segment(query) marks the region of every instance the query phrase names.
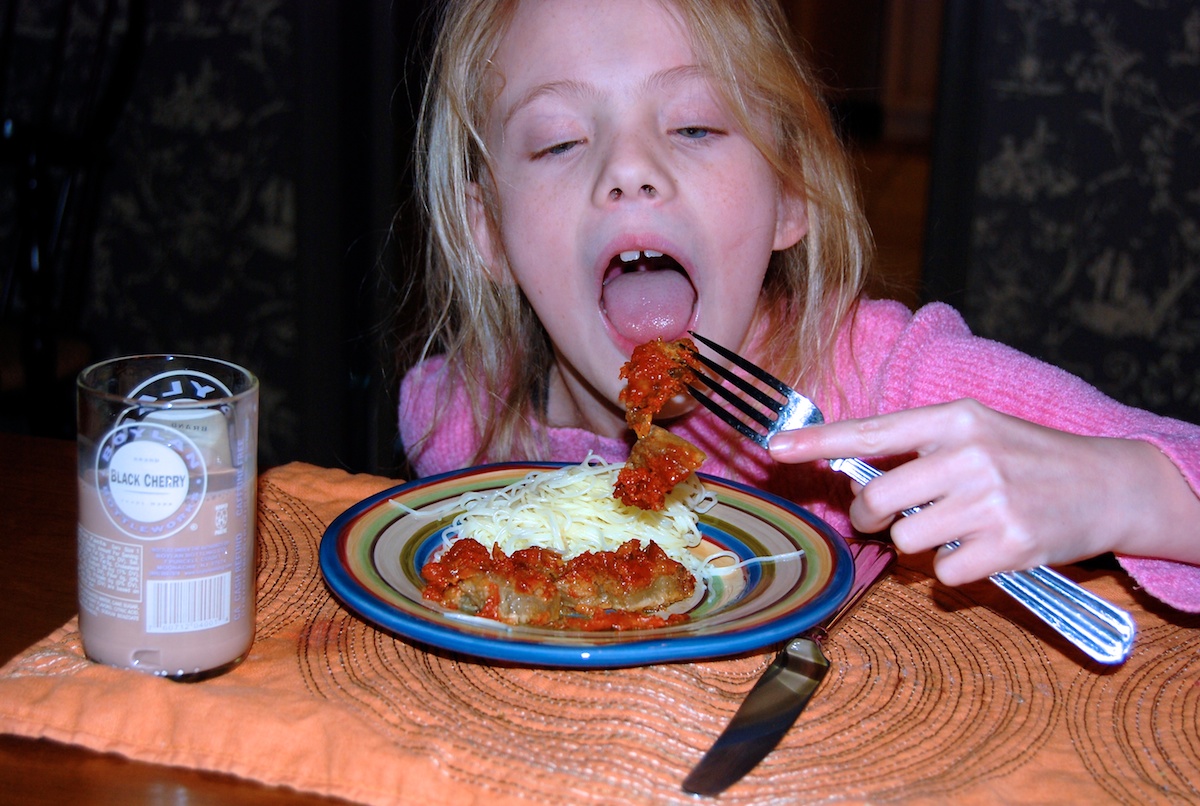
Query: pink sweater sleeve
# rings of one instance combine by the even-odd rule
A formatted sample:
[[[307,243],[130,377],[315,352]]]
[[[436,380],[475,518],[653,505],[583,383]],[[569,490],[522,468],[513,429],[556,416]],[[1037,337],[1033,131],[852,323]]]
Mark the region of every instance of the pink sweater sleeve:
[[[970,397],[1000,411],[1064,431],[1089,435],[1141,439],[1155,445],[1174,463],[1194,492],[1200,491],[1200,427],[1122,405],[1075,376],[997,342],[972,335],[957,311],[943,304],[928,305],[914,314],[898,303],[868,302],[863,307],[849,339],[843,339],[839,360],[839,379],[848,384],[845,399],[853,402],[850,410],[840,414],[847,418]],[[1181,610],[1200,613],[1200,566],[1154,559],[1122,556],[1117,559],[1138,584],[1157,598]]]

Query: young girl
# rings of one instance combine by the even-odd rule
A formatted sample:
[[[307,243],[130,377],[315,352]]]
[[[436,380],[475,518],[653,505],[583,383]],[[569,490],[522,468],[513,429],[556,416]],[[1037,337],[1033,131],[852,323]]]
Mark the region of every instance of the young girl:
[[[420,174],[431,229],[425,283],[432,325],[422,359],[401,384],[400,431],[410,462],[421,476],[484,462],[516,459],[583,460],[590,451],[614,463],[625,460],[631,440],[619,401],[621,367],[636,344],[697,331],[766,367],[815,399],[832,424],[779,435],[765,452],[684,398],[663,411],[663,424],[708,452],[704,470],[796,500],[843,531],[890,532],[901,552],[920,552],[960,540],[959,550],[937,552],[934,571],[945,584],[962,584],[1005,570],[1073,562],[1112,550],[1144,588],[1179,609],[1200,610],[1200,428],[1119,405],[1072,376],[990,341],[973,337],[953,309],[936,303],[913,313],[900,304],[863,297],[871,247],[845,155],[828,119],[819,87],[790,44],[786,18],[772,0],[448,0],[421,119]],[[888,474],[859,489],[820,461],[845,456],[892,457]],[[919,515],[895,520],[895,512],[932,501]]]

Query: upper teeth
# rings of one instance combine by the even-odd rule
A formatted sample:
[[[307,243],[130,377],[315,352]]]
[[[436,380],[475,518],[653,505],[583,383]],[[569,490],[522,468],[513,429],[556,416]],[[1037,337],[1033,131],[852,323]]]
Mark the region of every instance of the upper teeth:
[[[633,250],[621,252],[619,256],[621,261],[627,263],[636,262],[642,255],[646,258],[662,258],[664,253],[652,250]]]

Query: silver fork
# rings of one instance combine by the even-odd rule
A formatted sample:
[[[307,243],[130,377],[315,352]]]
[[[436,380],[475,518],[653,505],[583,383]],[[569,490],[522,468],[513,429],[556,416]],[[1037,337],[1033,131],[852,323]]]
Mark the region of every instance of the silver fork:
[[[1108,665],[1125,662],[1131,652],[1137,627],[1129,614],[1049,568],[1040,566],[1029,570],[997,573],[989,577],[994,583],[1094,660]],[[696,358],[703,366],[741,392],[743,397],[702,372],[696,371],[697,378],[740,413],[740,417],[691,384],[688,388],[693,397],[722,420],[753,441],[765,448],[773,434],[824,423],[823,414],[812,401],[764,370],[733,352],[693,332],[692,336],[774,392],[764,391],[746,379],[697,352]],[[864,485],[884,473],[858,458],[844,458],[830,461],[830,467]],[[904,510],[901,515],[912,516],[930,503]],[[955,540],[946,547],[958,548]]]

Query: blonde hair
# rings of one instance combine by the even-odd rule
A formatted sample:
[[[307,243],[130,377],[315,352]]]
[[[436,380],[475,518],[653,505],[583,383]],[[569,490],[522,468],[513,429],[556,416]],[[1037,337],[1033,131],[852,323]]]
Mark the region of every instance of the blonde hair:
[[[482,132],[492,101],[491,61],[521,0],[446,0],[418,124],[416,179],[427,220],[424,289],[429,329],[420,354],[445,353],[451,372],[446,382],[466,384],[480,441],[476,461],[543,457],[544,449],[530,423],[543,420],[545,386],[553,356],[547,335],[516,283],[493,282],[472,236],[468,200],[472,183],[477,183],[491,223],[499,220],[486,178],[490,159]],[[773,255],[765,280],[755,324],[759,356],[771,356],[771,370],[811,390],[826,382],[835,333],[849,317],[864,287],[872,247],[847,156],[832,125],[819,83],[796,50],[788,22],[776,0],[665,0],[690,30],[695,51],[714,75],[733,114],[775,171],[784,190],[805,200],[810,231],[798,245]],[[753,120],[771,120],[771,130],[763,134]]]

